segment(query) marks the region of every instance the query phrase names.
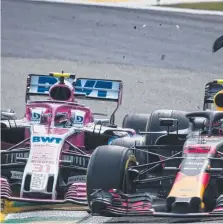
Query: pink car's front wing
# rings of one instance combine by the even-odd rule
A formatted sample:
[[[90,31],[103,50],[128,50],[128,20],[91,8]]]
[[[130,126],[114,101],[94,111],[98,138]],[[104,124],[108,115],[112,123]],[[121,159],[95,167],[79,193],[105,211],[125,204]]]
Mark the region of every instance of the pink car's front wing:
[[[73,183],[68,189],[65,195],[63,200],[52,200],[48,199],[30,198],[12,197],[12,192],[9,185],[7,180],[3,178],[1,178],[1,195],[0,193],[1,199],[6,199],[10,201],[23,202],[25,202],[33,204],[43,203],[50,204],[60,204],[71,203],[76,205],[80,205],[87,206],[88,204],[87,199],[86,188],[86,184],[84,183]]]

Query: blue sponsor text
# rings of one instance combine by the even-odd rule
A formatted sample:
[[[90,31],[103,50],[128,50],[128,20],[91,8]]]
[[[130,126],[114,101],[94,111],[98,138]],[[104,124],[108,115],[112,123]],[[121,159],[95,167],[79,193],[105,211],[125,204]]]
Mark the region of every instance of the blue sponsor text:
[[[32,139],[33,142],[37,142],[50,143],[54,143],[59,144],[62,140],[62,138],[49,137],[39,136],[33,136]]]

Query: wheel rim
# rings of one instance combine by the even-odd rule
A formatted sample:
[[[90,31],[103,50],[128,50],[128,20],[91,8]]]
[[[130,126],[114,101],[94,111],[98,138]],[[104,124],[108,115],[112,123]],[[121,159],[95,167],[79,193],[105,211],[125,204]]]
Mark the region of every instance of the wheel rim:
[[[129,179],[129,175],[128,168],[132,167],[130,166],[135,166],[136,164],[136,157],[133,155],[131,155],[126,162],[124,172],[123,182],[122,186],[123,192],[127,194],[129,193],[133,193],[135,190],[135,188],[133,182]]]

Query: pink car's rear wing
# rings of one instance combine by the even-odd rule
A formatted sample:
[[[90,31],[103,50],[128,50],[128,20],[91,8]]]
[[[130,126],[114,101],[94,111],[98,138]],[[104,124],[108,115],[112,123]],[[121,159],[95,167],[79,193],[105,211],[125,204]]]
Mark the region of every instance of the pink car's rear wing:
[[[117,106],[115,110],[111,116],[111,123],[114,124],[114,115],[122,101],[123,83],[121,80],[117,80],[85,78],[76,78],[75,75],[65,74],[61,73],[61,76],[64,76],[66,81],[68,81],[74,88],[75,99],[82,98],[92,100],[109,101],[113,102],[117,102]],[[49,75],[29,74],[27,78],[26,97],[26,102],[30,100],[30,96],[48,96],[50,87],[54,85],[59,82],[60,77],[60,73],[55,75],[54,74],[56,73],[52,73]]]

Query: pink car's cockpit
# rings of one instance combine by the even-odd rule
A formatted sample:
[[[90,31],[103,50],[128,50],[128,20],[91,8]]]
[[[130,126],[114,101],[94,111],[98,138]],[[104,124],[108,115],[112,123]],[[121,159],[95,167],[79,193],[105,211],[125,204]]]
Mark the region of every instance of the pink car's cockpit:
[[[93,122],[93,116],[89,108],[73,104],[64,104],[50,103],[36,102],[32,102],[26,106],[26,118],[30,123],[35,124],[46,125],[52,128],[56,128],[60,127],[61,128],[78,127],[82,127],[87,124],[91,122]]]
[[[35,102],[30,102],[26,107],[26,113],[25,118],[32,126],[32,130],[34,130],[35,134],[43,135],[47,136],[48,135],[69,135],[66,137],[69,142],[81,149],[85,149],[84,135],[84,131],[73,134],[70,135],[69,132],[72,131],[71,128],[76,128],[80,129],[89,123],[93,122],[93,116],[90,109],[86,107],[73,103],[65,103],[47,102],[49,103],[37,101]],[[26,138],[30,138],[30,132],[27,128],[26,132]]]

